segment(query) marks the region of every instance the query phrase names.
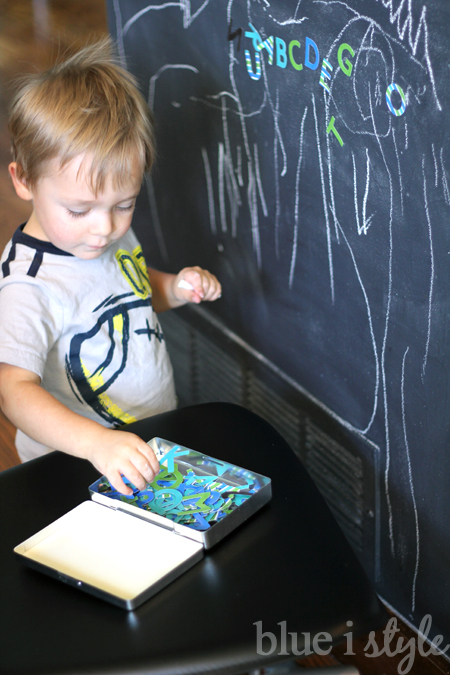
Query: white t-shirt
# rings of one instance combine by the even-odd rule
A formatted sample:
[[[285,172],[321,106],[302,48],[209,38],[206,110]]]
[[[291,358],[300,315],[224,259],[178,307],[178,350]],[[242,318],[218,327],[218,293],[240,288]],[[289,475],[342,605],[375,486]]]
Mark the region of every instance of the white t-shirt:
[[[132,230],[112,245],[96,260],[83,260],[24,233],[21,226],[7,245],[0,261],[0,361],[30,370],[39,376],[43,387],[71,410],[106,426],[115,428],[129,422],[172,409],[176,406],[172,369],[161,329],[151,303],[151,291],[142,250]],[[18,431],[15,444],[23,461],[43,454],[51,450]]]

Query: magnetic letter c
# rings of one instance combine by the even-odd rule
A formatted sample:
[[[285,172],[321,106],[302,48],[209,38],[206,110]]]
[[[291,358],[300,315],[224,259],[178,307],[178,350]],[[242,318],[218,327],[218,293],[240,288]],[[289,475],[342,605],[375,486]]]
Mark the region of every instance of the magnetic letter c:
[[[293,57],[293,48],[295,47],[300,48],[301,46],[300,42],[296,40],[292,40],[289,44],[289,58],[291,63],[294,68],[295,69],[299,71],[303,69],[303,65],[296,62]]]

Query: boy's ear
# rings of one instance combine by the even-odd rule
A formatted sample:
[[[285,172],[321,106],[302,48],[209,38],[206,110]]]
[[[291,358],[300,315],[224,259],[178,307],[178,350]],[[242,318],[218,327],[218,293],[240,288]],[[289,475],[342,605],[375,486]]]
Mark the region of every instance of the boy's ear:
[[[19,177],[18,167],[17,162],[13,162],[9,164],[8,169],[10,175],[15,189],[18,196],[25,201],[29,201],[33,199],[32,193],[28,187],[26,181],[24,177]]]

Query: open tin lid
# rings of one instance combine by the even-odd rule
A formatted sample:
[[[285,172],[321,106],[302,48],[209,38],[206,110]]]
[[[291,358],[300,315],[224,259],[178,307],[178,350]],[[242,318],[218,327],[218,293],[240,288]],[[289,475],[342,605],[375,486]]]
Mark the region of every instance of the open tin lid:
[[[90,501],[86,501],[13,549],[27,565],[72,586],[129,610],[134,609],[171,582],[203,557],[203,545],[189,539],[177,536],[172,532],[121,512],[110,509]]]

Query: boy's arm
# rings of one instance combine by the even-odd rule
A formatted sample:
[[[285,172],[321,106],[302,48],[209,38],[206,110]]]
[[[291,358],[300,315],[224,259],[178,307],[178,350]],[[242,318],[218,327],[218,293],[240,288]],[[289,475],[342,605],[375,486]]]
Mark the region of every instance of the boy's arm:
[[[219,298],[221,294],[221,286],[215,275],[197,266],[184,268],[176,275],[163,272],[148,267],[149,278],[152,289],[152,306],[157,313],[181,306],[189,302],[198,304],[203,301],[213,301]],[[179,284],[182,279],[192,286],[192,290],[180,287]]]
[[[106,475],[111,484],[122,493],[130,495],[133,491],[122,481],[121,474],[126,476],[138,489],[143,489],[147,482],[151,482],[159,470],[158,461],[149,446],[136,435],[126,432],[107,429],[100,424],[74,413],[41,387],[39,376],[30,371],[4,363],[0,363],[0,405],[4,413],[16,427],[35,440],[47,446],[90,461],[102,474]]]

